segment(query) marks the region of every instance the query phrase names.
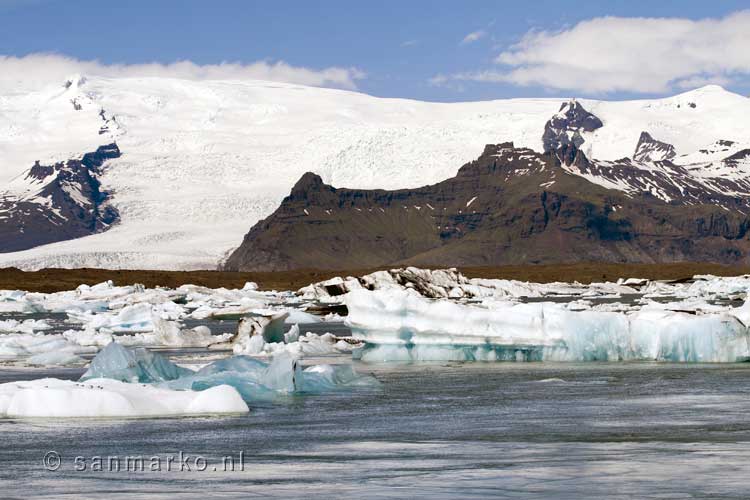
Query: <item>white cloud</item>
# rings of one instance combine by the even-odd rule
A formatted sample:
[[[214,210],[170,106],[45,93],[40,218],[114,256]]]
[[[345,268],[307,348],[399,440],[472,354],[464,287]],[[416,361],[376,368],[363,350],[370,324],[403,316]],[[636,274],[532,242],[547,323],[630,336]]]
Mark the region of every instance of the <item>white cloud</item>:
[[[428,84],[435,86],[442,86],[451,81],[452,77],[442,74],[438,74],[428,80]]]
[[[720,75],[707,76],[699,75],[676,81],[676,86],[681,89],[693,89],[704,86],[713,84],[714,85],[725,86],[729,85],[733,82],[730,78]]]
[[[486,31],[482,30],[478,30],[468,34],[462,39],[461,44],[469,44],[477,41],[481,39],[487,35]]]
[[[496,56],[497,68],[474,72],[449,75],[454,80],[508,83],[523,86],[540,86],[551,89],[575,90],[592,93],[604,93],[622,91],[646,93],[659,93],[698,86],[708,83],[727,84],[750,75],[750,11],[741,11],[720,19],[693,20],[678,18],[634,18],[604,17],[583,21],[571,28],[557,32],[533,31],[526,34],[518,43]]]
[[[63,80],[72,74],[78,73],[91,76],[116,77],[169,77],[196,80],[268,80],[314,86],[324,86],[351,89],[356,89],[356,81],[365,78],[365,73],[356,68],[329,67],[320,70],[290,65],[282,61],[259,61],[247,64],[239,63],[227,63],[199,65],[189,61],[183,61],[167,64],[156,63],[140,64],[103,64],[97,61],[84,61],[55,54],[32,54],[24,57],[0,56],[0,84],[5,86],[20,82],[42,85]]]

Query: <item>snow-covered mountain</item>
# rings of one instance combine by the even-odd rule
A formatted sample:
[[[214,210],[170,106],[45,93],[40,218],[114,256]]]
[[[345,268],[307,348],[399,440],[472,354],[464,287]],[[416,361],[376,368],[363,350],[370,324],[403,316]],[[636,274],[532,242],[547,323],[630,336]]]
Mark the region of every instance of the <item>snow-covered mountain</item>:
[[[0,255],[0,266],[38,267],[103,267],[179,269],[212,268],[242,242],[242,237],[253,224],[272,213],[305,171],[317,172],[327,184],[356,188],[413,188],[451,177],[489,143],[509,142],[541,152],[545,150],[545,124],[580,108],[598,119],[562,125],[556,138],[568,137],[596,166],[567,162],[569,171],[610,189],[628,192],[647,191],[668,202],[671,189],[709,189],[744,197],[750,170],[750,99],[710,86],[665,99],[619,102],[549,99],[521,99],[449,104],[377,98],[353,92],[258,81],[195,81],[159,78],[104,78],[75,76],[42,88],[6,88],[0,96],[0,184],[4,200],[35,199],[28,172],[37,163],[50,166],[78,158],[108,144],[117,143],[121,156],[107,160],[96,177],[119,221],[101,233]],[[634,158],[626,174],[622,172],[625,157]],[[0,224],[8,218],[7,208],[0,207]]]

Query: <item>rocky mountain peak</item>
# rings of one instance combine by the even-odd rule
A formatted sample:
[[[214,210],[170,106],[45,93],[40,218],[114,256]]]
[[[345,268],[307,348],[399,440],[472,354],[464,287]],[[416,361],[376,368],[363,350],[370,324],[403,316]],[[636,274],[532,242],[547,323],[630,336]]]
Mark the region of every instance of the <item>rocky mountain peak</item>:
[[[563,149],[569,150],[566,156],[570,156],[569,145],[578,150],[585,141],[583,134],[592,132],[603,126],[602,121],[584,108],[580,102],[572,100],[562,104],[560,109],[545,125],[542,139],[545,152],[557,152]]]
[[[676,156],[676,152],[674,146],[668,143],[654,139],[648,132],[643,131],[640,136],[634,152],[633,159],[639,162],[652,162],[670,160]]]
[[[103,164],[108,160],[119,157],[121,152],[115,143],[102,146],[95,151],[84,154],[81,158],[75,158],[49,165],[43,165],[38,161],[29,169],[24,179],[28,184],[27,191],[20,196],[7,193],[0,197],[0,212],[5,223],[0,226],[0,253],[27,249],[43,244],[75,238],[98,232],[107,228],[119,218],[118,212],[108,203],[109,193],[101,189],[99,178]]]

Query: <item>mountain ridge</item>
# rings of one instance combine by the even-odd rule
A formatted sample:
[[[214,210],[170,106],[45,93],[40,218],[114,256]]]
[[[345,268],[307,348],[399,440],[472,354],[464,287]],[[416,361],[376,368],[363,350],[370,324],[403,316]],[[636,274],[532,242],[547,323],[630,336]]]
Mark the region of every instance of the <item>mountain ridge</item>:
[[[331,187],[315,174],[306,172],[272,215],[252,227],[237,250],[228,257],[223,269],[233,271],[282,271],[313,267],[337,269],[407,265],[424,266],[485,266],[587,262],[591,261],[641,263],[695,261],[713,261],[728,264],[748,263],[750,217],[738,210],[731,211],[703,203],[693,203],[693,198],[666,201],[645,190],[635,193],[606,188],[581,178],[570,170],[570,165],[596,167],[575,144],[582,146],[584,141],[551,141],[555,148],[543,153],[505,143],[486,146],[480,158],[461,167],[456,176],[439,183],[412,190],[361,190]],[[545,136],[550,138],[549,130],[566,131],[571,128],[557,120],[556,125],[545,127]]]
[[[116,142],[126,154],[108,161],[99,181],[110,195],[109,204],[119,212],[119,222],[95,234],[0,255],[0,264],[30,269],[49,267],[89,267],[167,269],[211,269],[239,244],[249,227],[271,214],[305,171],[315,171],[327,184],[365,189],[410,189],[447,179],[486,145],[512,141],[515,145],[543,152],[542,132],[546,122],[561,109],[561,99],[519,99],[462,103],[427,103],[402,99],[380,99],[352,92],[264,82],[193,81],[157,78],[102,78],[87,75],[41,88],[0,91],[0,157],[0,182],[9,182],[40,159],[42,165],[78,158],[104,144]],[[677,155],[672,161],[688,171],[694,184],[714,183],[713,191],[731,191],[729,183],[714,180],[723,177],[736,184],[750,169],[744,157],[725,165],[722,159],[750,147],[750,99],[713,87],[662,99],[613,102],[576,99],[586,110],[600,119],[603,125],[592,132],[581,132],[585,157],[602,162],[632,156],[642,131],[674,147]],[[670,168],[639,165],[657,196],[685,186],[669,187]],[[635,182],[621,183],[617,169],[600,167],[599,171],[580,170],[579,175],[612,188],[635,186]],[[734,143],[725,152],[721,141]],[[735,190],[740,197],[745,188]]]

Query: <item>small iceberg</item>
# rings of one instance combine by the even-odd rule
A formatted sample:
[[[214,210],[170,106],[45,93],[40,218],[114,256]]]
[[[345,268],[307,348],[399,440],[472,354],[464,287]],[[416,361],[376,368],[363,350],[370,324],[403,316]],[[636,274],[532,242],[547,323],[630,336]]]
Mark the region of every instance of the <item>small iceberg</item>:
[[[44,379],[0,384],[0,418],[29,417],[63,418],[108,417],[142,417],[248,413],[249,408],[238,392],[232,387],[225,385],[218,386],[202,391],[178,391],[141,384],[127,383],[111,379],[100,379],[96,378],[81,382],[53,379]]]
[[[131,383],[150,383],[168,381],[193,373],[191,370],[177,366],[160,355],[143,348],[137,348],[129,349],[116,342],[111,342],[97,354],[90,364],[89,368],[79,380],[84,381],[97,378],[106,378]]]
[[[350,389],[356,387],[379,387],[379,382],[373,377],[356,373],[351,365],[317,365],[303,369],[298,359],[285,352],[273,356],[269,363],[248,356],[238,355],[212,362],[196,372],[176,365],[160,355],[142,348],[130,349],[113,342],[100,352],[93,360],[88,371],[81,377],[81,381],[97,378],[108,378],[124,382],[152,384],[172,390],[185,390],[200,391],[223,385],[231,386],[241,394],[244,400],[248,402],[273,400],[281,395],[325,392]]]

